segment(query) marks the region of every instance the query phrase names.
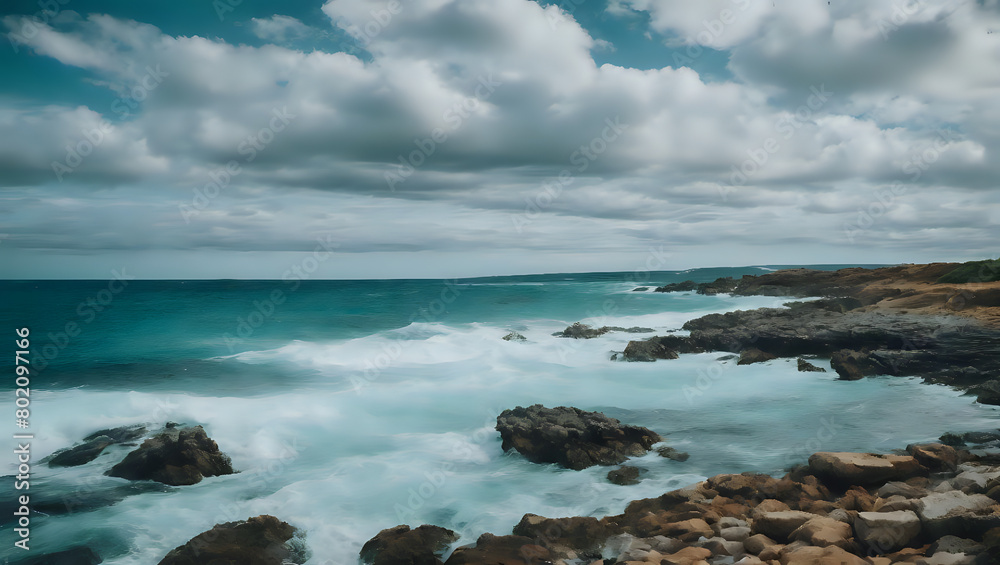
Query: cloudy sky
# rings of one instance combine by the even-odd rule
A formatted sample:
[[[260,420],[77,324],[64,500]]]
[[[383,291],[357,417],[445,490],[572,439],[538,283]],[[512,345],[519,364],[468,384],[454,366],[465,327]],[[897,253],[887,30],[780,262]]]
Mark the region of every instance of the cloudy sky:
[[[9,278],[102,278],[123,267],[142,278],[272,278],[317,256],[315,278],[398,278],[767,264],[884,263],[995,258],[1000,225],[1000,2],[994,0],[566,0],[560,5],[523,0],[180,0],[166,4],[112,0],[5,1],[1,20],[0,70],[0,277]]]

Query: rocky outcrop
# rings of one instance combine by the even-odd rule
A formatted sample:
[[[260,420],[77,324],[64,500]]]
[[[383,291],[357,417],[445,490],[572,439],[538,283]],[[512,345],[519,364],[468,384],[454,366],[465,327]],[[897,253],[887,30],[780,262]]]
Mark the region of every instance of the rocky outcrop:
[[[661,446],[656,449],[657,453],[662,457],[679,462],[683,462],[688,460],[690,456],[688,453],[680,451],[672,447],[666,446]]]
[[[111,476],[133,480],[151,480],[174,486],[196,484],[205,477],[232,474],[233,470],[229,457],[219,451],[218,445],[208,437],[201,426],[168,430],[143,442],[141,446],[127,455],[124,460],[113,467],[107,474]]]
[[[927,469],[923,467],[911,456],[906,456],[836,452],[818,452],[809,458],[809,472],[827,483],[836,486],[848,486],[853,485],[866,486],[893,481],[904,480],[927,473]]]
[[[501,338],[506,341],[524,342],[528,340],[521,334],[515,331],[512,331]]]
[[[625,465],[608,472],[607,477],[611,483],[623,486],[638,484],[640,481],[640,469],[637,467]]]
[[[101,430],[93,433],[84,438],[84,443],[55,453],[48,461],[49,467],[66,467],[83,465],[97,458],[110,445],[131,441],[141,438],[146,432],[146,428],[142,426],[126,426],[117,428]]]
[[[577,339],[590,339],[598,337],[610,332],[639,333],[651,333],[655,331],[653,328],[635,327],[628,328],[616,326],[604,326],[597,328],[578,322],[571,325],[561,332],[557,332],[553,334],[556,337],[561,337]]]
[[[778,357],[754,347],[750,347],[741,351],[737,365],[745,365],[763,362],[775,359]]]
[[[171,551],[160,561],[158,565],[216,565],[237,563],[241,565],[272,565],[303,564],[307,559],[306,551],[300,545],[292,542],[297,530],[294,527],[272,516],[262,515],[243,521],[219,524]]]
[[[797,368],[799,372],[826,372],[826,369],[814,365],[806,360],[802,358],[797,358]]]
[[[422,525],[412,530],[406,525],[401,525],[381,531],[361,548],[360,556],[362,561],[372,565],[442,565],[441,556],[451,544],[458,540],[459,535],[448,529],[430,525]]]
[[[626,361],[635,362],[652,362],[658,359],[678,359],[678,352],[667,347],[659,341],[630,341],[625,348],[623,355]]]
[[[551,565],[551,552],[543,546],[536,544],[532,538],[512,535],[506,536],[497,536],[487,533],[478,538],[476,544],[457,548],[447,560],[445,565],[477,565],[486,564],[509,565]]]
[[[514,449],[530,461],[538,463],[555,463],[571,469],[582,469],[595,465],[617,465],[630,457],[642,455],[662,439],[657,433],[645,428],[623,424],[598,412],[587,412],[571,407],[546,408],[541,405],[534,405],[527,408],[520,407],[503,411],[498,417],[496,429],[501,433],[503,451]]]

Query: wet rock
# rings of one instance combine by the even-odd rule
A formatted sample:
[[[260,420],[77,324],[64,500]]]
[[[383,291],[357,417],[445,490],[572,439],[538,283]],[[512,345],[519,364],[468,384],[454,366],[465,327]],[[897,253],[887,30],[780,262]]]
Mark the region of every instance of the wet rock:
[[[677,359],[679,356],[677,352],[668,348],[658,341],[647,340],[645,341],[630,341],[627,345],[623,353],[625,361],[638,362],[652,362],[658,359]]]
[[[920,534],[922,528],[920,518],[913,511],[895,511],[893,512],[860,512],[854,522],[854,528],[857,540],[867,548],[875,551],[879,554],[885,554],[895,552],[914,543]]]
[[[737,363],[739,365],[744,365],[758,363],[776,359],[777,356],[766,352],[756,348],[749,348],[741,351],[739,359]]]
[[[440,556],[446,551],[450,544],[458,540],[459,535],[450,530],[432,525],[422,525],[414,529],[406,525],[402,525],[380,531],[361,548],[360,556],[362,561],[374,565],[441,565]]]
[[[509,333],[501,338],[506,341],[524,342],[528,340],[521,334],[514,331],[509,332]]]
[[[823,368],[816,366],[802,358],[797,358],[797,365],[798,371],[803,372],[827,372],[825,368]]]
[[[83,441],[89,441],[94,440],[100,437],[106,437],[115,443],[122,443],[132,441],[139,439],[145,435],[147,431],[147,427],[140,425],[134,425],[100,430],[85,437]]]
[[[169,552],[159,565],[214,565],[236,563],[243,565],[273,565],[302,564],[308,559],[304,549],[292,541],[297,532],[294,527],[272,516],[262,515],[243,521],[220,524],[190,540],[185,544]]]
[[[644,292],[649,290],[649,287],[638,287],[631,290],[634,292]]]
[[[123,461],[113,467],[107,474],[111,476],[133,480],[151,480],[174,486],[196,484],[205,477],[232,474],[233,470],[229,457],[219,451],[217,444],[208,437],[201,425],[190,428],[169,430],[143,442],[141,446],[127,455]]]
[[[512,410],[506,410],[498,416],[496,429],[501,433],[503,451],[514,449],[531,461],[538,463],[555,463],[571,469],[582,469],[595,465],[617,465],[631,457],[642,455],[662,439],[657,433],[643,427],[624,425],[617,420],[598,412],[587,412],[571,407],[546,408],[540,404],[526,408],[518,407]]]
[[[696,289],[697,285],[694,281],[689,280],[678,283],[674,283],[655,288],[655,292],[675,292],[692,291]]]
[[[65,467],[82,465],[95,459],[110,445],[131,441],[142,437],[146,432],[145,426],[124,426],[122,427],[100,430],[85,437],[83,444],[64,450],[55,453],[47,462],[50,467]]]
[[[970,390],[977,395],[977,402],[982,404],[995,405],[1000,405],[1000,379],[993,379],[982,383]]]
[[[595,328],[591,326],[577,322],[571,325],[561,332],[556,332],[553,336],[577,339],[592,339],[603,335],[611,331],[609,327]]]
[[[666,446],[661,446],[656,449],[657,453],[662,457],[675,461],[682,462],[686,461],[691,457],[688,453],[680,451],[672,447]]]
[[[911,456],[884,455],[844,452],[818,452],[809,457],[809,469],[812,474],[829,484],[845,486],[850,485],[870,485],[881,484],[891,480],[903,480],[926,473],[925,469]]]
[[[545,547],[551,551],[558,552],[562,548],[568,548],[579,554],[598,558],[604,548],[607,539],[620,533],[620,529],[592,517],[547,518],[527,513],[514,528],[512,532],[515,536],[520,536],[531,539],[534,544]]]
[[[447,560],[445,565],[478,565],[482,564],[505,565],[550,565],[552,558],[551,551],[535,543],[533,539],[528,537],[512,535],[508,536],[497,536],[487,533],[479,537],[476,544],[457,548]]]
[[[844,349],[833,352],[831,356],[831,367],[838,373],[840,380],[859,380],[866,376],[878,374],[878,365],[872,361],[871,355],[867,352],[863,352]]]
[[[958,455],[955,449],[949,446],[938,443],[931,444],[911,444],[906,447],[906,451],[911,455],[922,465],[930,470],[935,472],[948,471],[954,471],[958,463]]]
[[[607,476],[608,480],[614,484],[625,486],[626,485],[632,485],[640,483],[640,469],[633,466],[623,466],[608,472]]]

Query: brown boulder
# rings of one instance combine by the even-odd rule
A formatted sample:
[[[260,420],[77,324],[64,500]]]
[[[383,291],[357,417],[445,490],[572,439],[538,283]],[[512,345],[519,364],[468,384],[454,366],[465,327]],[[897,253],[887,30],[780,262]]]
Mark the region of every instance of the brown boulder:
[[[756,534],[763,534],[780,543],[787,543],[792,532],[816,516],[802,511],[780,511],[776,512],[765,512],[759,513],[752,523],[752,531]]]
[[[817,547],[837,546],[842,549],[850,551],[855,547],[852,536],[852,529],[850,525],[831,518],[817,516],[810,519],[795,530],[788,536],[791,541],[801,541]]]
[[[547,518],[532,514],[525,514],[513,530],[513,534],[531,539],[533,544],[543,546],[551,549],[556,546],[566,547],[585,554],[600,554],[607,538],[621,533],[621,529],[590,517]]]
[[[781,565],[869,565],[867,561],[836,546],[819,547],[809,546],[787,546],[781,553],[779,561]]]
[[[301,550],[295,549],[288,543],[296,532],[295,528],[273,516],[261,515],[244,521],[219,524],[171,551],[160,561],[158,565],[213,565],[237,563],[241,565],[279,565],[291,563],[300,564],[306,562],[306,557]]]
[[[220,451],[216,442],[209,438],[201,426],[187,428],[169,430],[143,442],[140,447],[128,454],[123,461],[114,466],[107,474],[111,476],[133,480],[151,480],[174,486],[197,484],[204,477],[233,474],[230,458]]]
[[[422,525],[412,530],[408,525],[401,525],[383,530],[363,545],[360,554],[361,560],[372,565],[441,565],[442,561],[439,557],[458,537],[456,533],[447,529],[430,525]]]
[[[757,348],[748,348],[742,350],[737,364],[740,365],[744,365],[768,361],[778,358],[777,356],[763,351]]]
[[[920,464],[932,471],[955,471],[958,464],[958,452],[952,447],[939,443],[908,445],[906,449],[908,453],[914,457]]]
[[[809,457],[809,468],[811,473],[830,485],[844,487],[854,485],[866,486],[880,484],[893,480],[902,480],[928,472],[911,456],[905,456],[844,452],[818,452]]]

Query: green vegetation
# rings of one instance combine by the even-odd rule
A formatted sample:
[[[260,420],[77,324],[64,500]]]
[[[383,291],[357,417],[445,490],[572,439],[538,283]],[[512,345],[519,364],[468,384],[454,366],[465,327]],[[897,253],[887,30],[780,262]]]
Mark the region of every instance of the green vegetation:
[[[1000,259],[994,260],[974,261],[965,263],[938,279],[937,283],[950,283],[954,284],[984,282],[991,282],[1000,280]]]

